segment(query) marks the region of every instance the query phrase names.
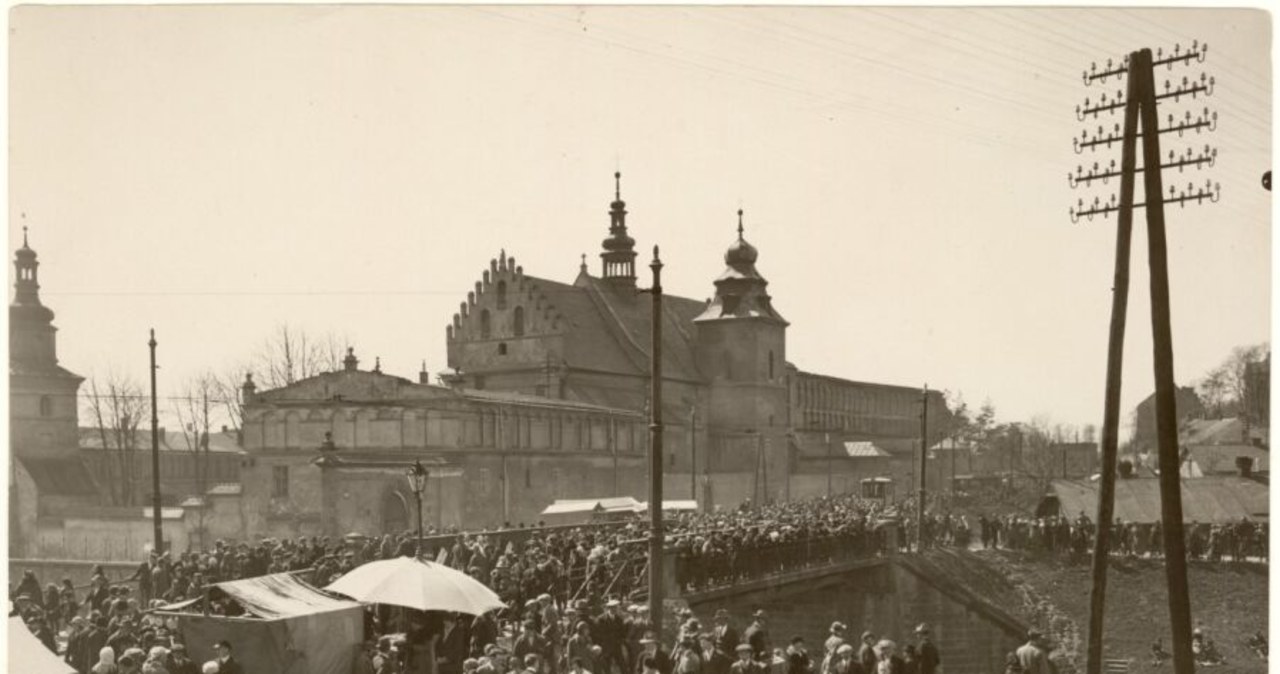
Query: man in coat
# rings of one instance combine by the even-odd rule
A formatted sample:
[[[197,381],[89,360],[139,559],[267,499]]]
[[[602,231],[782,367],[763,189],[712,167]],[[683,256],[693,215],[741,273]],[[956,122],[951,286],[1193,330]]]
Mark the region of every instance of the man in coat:
[[[766,613],[761,609],[757,609],[753,614],[753,621],[743,634],[744,641],[751,646],[753,658],[760,662],[768,663],[771,655],[769,638],[765,625]]]
[[[718,647],[726,654],[735,652],[736,648],[740,641],[740,636],[738,632],[730,623],[730,616],[726,609],[721,608],[716,611],[713,620],[714,626],[712,631]]]
[[[620,602],[616,599],[610,599],[606,604],[605,612],[598,617],[594,625],[593,636],[596,643],[601,649],[602,653],[597,674],[612,674],[615,663],[620,673],[626,673],[628,660],[626,654],[627,626],[620,612]]]
[[[1028,633],[1026,643],[1014,652],[1024,674],[1053,674],[1047,653],[1043,647],[1041,633],[1035,629],[1030,629]]]
[[[941,663],[940,655],[937,648],[931,640],[931,631],[927,623],[921,623],[915,630],[918,641],[917,647],[919,652],[919,674],[935,674]]]

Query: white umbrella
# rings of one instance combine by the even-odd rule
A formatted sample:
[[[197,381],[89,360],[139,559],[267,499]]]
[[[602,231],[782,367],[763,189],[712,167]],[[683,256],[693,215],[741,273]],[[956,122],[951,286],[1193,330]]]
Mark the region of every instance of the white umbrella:
[[[455,612],[478,615],[506,606],[493,591],[475,579],[461,572],[434,562],[404,557],[393,559],[370,562],[351,571],[327,586],[326,590],[347,596],[361,602],[395,605],[417,609]]]

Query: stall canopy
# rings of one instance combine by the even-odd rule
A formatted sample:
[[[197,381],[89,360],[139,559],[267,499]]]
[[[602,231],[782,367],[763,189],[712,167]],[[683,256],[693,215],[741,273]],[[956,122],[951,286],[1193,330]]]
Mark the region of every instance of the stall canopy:
[[[47,649],[27,627],[21,617],[14,616],[10,618],[8,627],[7,664],[9,672],[28,674],[74,674],[76,670],[55,654]]]
[[[220,583],[213,586],[236,602],[245,611],[245,616],[202,615],[201,598],[161,607],[157,612],[175,615],[188,650],[197,662],[215,657],[212,646],[223,639],[231,643],[237,660],[257,663],[261,670],[286,674],[349,674],[357,651],[363,640],[363,607],[359,603],[331,596],[286,573]]]

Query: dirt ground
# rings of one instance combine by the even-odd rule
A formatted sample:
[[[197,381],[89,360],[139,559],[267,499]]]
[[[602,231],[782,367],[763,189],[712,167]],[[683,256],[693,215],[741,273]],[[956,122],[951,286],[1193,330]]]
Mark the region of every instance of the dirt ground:
[[[1058,648],[1057,657],[1063,670],[1084,670],[1091,579],[1089,563],[1071,564],[1053,557],[1018,552],[977,550],[964,552],[950,551],[940,562],[949,573],[1030,624],[1048,632]],[[1246,646],[1246,639],[1256,631],[1267,632],[1268,566],[1255,563],[1192,563],[1188,572],[1194,622],[1227,658],[1224,665],[1198,667],[1199,671],[1215,674],[1267,672],[1267,665]],[[1171,650],[1164,565],[1158,560],[1118,560],[1113,560],[1109,573],[1105,634],[1104,659],[1131,659],[1133,672],[1173,672],[1171,661],[1157,667],[1150,664],[1150,647],[1155,638],[1161,637],[1166,651]]]

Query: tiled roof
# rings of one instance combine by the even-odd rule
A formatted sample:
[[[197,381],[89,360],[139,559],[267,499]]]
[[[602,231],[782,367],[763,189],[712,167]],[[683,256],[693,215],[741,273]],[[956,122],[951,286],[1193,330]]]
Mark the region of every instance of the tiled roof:
[[[651,325],[651,303],[647,295],[619,289],[600,279],[583,274],[574,286],[531,276],[526,276],[570,324],[564,357],[570,367],[604,372],[642,374],[647,372]],[[694,355],[695,330],[692,322],[705,306],[705,302],[663,294],[663,361],[664,374],[672,379],[702,380]]]
[[[33,366],[27,363],[19,361],[10,360],[10,372],[11,376],[29,376],[58,377],[77,380],[82,380],[84,378],[58,365],[41,365]]]
[[[233,453],[241,451],[235,432],[210,432],[209,443],[209,451],[213,453]],[[187,452],[191,451],[187,435],[179,431],[163,429],[159,446],[160,451],[176,451]],[[79,448],[84,449],[103,449],[102,435],[97,427],[80,427],[79,432]],[[136,448],[149,450],[151,445],[151,434],[149,429],[138,429],[136,439]],[[115,448],[115,440],[110,430],[107,431],[108,443]],[[190,440],[194,441],[194,433]]]
[[[1184,519],[1188,521],[1209,522],[1237,521],[1242,517],[1260,519],[1269,518],[1269,490],[1267,486],[1251,479],[1227,476],[1186,479],[1181,481]],[[1151,478],[1118,479],[1115,484],[1115,516],[1127,522],[1155,522],[1161,518],[1160,480]],[[1059,501],[1061,513],[1074,518],[1082,510],[1092,517],[1097,510],[1098,482],[1055,480],[1052,484],[1052,491]]]
[[[96,496],[98,492],[92,476],[82,460],[77,456],[71,457],[14,457],[23,467],[31,477],[41,495],[58,496]]]

